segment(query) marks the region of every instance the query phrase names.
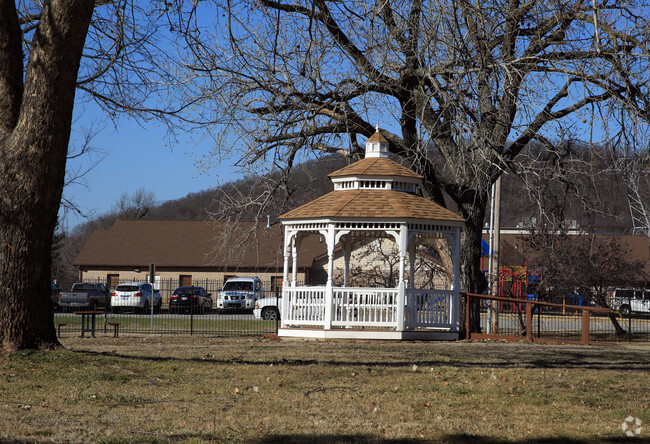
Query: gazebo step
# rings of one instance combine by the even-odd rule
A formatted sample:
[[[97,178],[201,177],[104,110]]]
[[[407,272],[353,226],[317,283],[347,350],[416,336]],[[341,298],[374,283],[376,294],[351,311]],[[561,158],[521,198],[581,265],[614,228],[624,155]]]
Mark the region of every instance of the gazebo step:
[[[330,339],[361,339],[386,340],[458,340],[459,336],[458,332],[454,332],[441,330],[411,330],[401,331],[389,330],[351,329],[353,328],[327,330],[319,328],[280,328],[278,331],[278,337],[297,338]]]

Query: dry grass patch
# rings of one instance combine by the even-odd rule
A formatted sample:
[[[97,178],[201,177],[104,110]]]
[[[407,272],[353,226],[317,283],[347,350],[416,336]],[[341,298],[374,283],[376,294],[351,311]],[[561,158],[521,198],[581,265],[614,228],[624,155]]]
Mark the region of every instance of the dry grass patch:
[[[63,338],[67,349],[53,352],[29,352],[0,356],[0,441],[29,442],[167,443],[242,442],[462,442],[469,440],[516,442],[535,440],[593,442],[625,440],[621,424],[629,414],[640,419],[645,426],[638,437],[647,439],[650,423],[648,390],[649,346],[583,347],[496,343],[455,343],[270,340],[261,339],[147,336],[91,339]]]

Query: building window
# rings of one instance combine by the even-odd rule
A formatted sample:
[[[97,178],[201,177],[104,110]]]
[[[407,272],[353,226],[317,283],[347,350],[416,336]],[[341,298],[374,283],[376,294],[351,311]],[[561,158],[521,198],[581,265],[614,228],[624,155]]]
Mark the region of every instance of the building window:
[[[184,286],[191,286],[192,284],[192,276],[190,275],[179,275],[179,286],[183,287]]]
[[[107,276],[106,283],[107,281],[106,287],[110,290],[114,290],[119,284],[119,274],[107,274]]]
[[[282,294],[283,284],[283,276],[271,276],[271,287],[270,289],[274,296],[278,297]]]

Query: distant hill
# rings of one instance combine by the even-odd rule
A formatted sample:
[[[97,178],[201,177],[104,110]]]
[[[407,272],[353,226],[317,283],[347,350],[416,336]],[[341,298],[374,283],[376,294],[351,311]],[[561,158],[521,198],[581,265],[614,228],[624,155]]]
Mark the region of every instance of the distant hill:
[[[145,218],[152,219],[183,220],[209,220],[214,218],[217,213],[227,213],[229,202],[233,196],[246,195],[254,199],[261,194],[268,191],[266,184],[278,178],[278,172],[270,176],[248,177],[221,185],[212,189],[191,193],[182,198],[166,201],[151,209]],[[264,214],[264,222],[268,213],[274,219],[285,212],[332,190],[332,186],[327,176],[332,172],[337,170],[348,164],[347,160],[340,156],[329,156],[323,159],[306,162],[295,166],[290,177],[288,189],[280,189],[272,199],[272,203]],[[254,206],[240,215],[241,219],[250,221],[254,219]],[[283,208],[280,203],[287,197],[287,203]]]
[[[502,180],[501,226],[506,227],[516,227],[538,218],[539,204],[531,198],[531,191],[543,197],[546,211],[585,227],[610,227],[618,231],[632,226],[625,185],[619,175],[611,173],[595,173],[584,171],[573,179],[573,184],[552,180],[548,182],[507,172]],[[163,202],[149,209],[143,218],[150,219],[185,220],[197,220],[224,219],[236,212],[241,219],[251,221],[255,219],[258,205],[252,205],[242,212],[228,203],[236,196],[247,196],[252,200],[269,191],[267,185],[277,179],[278,172],[270,176],[247,177],[210,189],[195,192],[181,198]],[[332,190],[328,174],[347,165],[350,161],[340,156],[328,156],[322,159],[306,162],[295,166],[290,177],[288,188],[279,190],[271,197],[271,203],[260,217],[265,222],[267,213],[274,219],[283,213],[310,201]],[[121,213],[113,212],[98,217],[81,225],[74,230],[78,234],[91,232],[98,228],[109,228],[117,218],[125,218]],[[647,198],[646,203],[650,202],[650,181],[646,173],[643,188]],[[447,206],[456,211],[454,203],[448,199]],[[588,168],[586,163],[581,167]]]

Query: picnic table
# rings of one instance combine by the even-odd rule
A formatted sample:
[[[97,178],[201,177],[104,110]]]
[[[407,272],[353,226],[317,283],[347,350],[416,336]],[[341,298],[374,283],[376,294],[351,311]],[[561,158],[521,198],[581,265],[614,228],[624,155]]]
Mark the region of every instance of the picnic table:
[[[85,337],[85,332],[90,332],[92,337],[95,337],[96,321],[96,315],[100,314],[104,314],[104,311],[77,311],[73,314],[82,316],[81,329],[81,337]]]

